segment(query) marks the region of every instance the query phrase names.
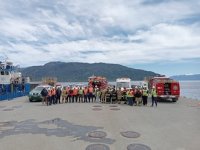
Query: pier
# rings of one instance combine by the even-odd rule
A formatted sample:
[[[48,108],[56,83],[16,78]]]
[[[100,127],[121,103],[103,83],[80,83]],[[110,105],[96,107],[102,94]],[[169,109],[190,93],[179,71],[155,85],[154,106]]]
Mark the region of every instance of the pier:
[[[28,97],[24,96],[11,101],[0,101],[0,146],[2,150],[34,150],[38,149],[47,150],[90,150],[94,149],[103,150],[131,150],[135,147],[146,150],[198,150],[200,146],[199,142],[200,138],[200,102],[182,97],[177,103],[165,102],[158,103],[158,107],[150,107],[150,100],[147,106],[130,106],[122,104],[81,103],[75,103],[59,104],[51,106],[47,106],[40,103],[31,103],[28,101]]]

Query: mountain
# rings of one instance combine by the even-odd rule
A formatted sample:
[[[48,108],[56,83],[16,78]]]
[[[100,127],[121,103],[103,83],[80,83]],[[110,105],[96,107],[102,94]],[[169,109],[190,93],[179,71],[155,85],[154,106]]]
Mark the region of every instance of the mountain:
[[[179,80],[200,80],[200,74],[195,74],[193,75],[181,75],[171,76],[172,79]]]
[[[127,67],[117,64],[96,63],[91,64],[87,63],[69,62],[70,63],[60,62],[50,62],[42,66],[35,66],[24,68],[21,71],[24,76],[28,76],[30,77],[32,81],[41,81],[43,77],[57,77],[58,81],[73,82],[83,81],[87,82],[88,78],[89,77],[93,75],[100,76],[104,76],[110,81],[114,81],[117,79],[115,78],[124,77],[128,77],[132,79],[133,80],[143,80],[145,76],[146,77],[159,75],[155,73],[150,71],[146,71],[138,69],[135,69]]]

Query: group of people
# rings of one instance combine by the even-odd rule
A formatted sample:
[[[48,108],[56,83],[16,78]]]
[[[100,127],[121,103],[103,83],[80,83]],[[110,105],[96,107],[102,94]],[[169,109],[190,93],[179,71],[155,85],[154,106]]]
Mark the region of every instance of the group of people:
[[[146,87],[144,87],[141,89],[138,88],[134,89],[128,89],[125,94],[126,94],[126,98],[128,105],[133,106],[133,105],[137,106],[141,106],[142,105],[147,106],[148,100],[148,98],[151,94],[152,101],[152,105],[151,105],[153,108],[154,104],[155,104],[157,108],[157,94],[156,89],[153,85],[151,92],[148,91]]]
[[[123,102],[131,106],[136,105],[136,106],[147,105],[148,99],[149,94],[150,94],[146,87],[142,88],[130,88],[132,89],[121,88],[115,89],[115,86],[106,88],[107,89],[100,89],[96,86],[97,87],[87,86],[78,86],[72,87],[68,86],[63,88],[59,87],[52,87],[54,88],[48,90],[44,88],[41,93],[43,97],[43,99],[42,103],[46,102],[46,105],[49,105],[61,103],[88,103],[92,102],[111,103],[119,103]],[[154,87],[151,92],[152,96],[152,106],[153,106],[155,102],[156,106],[157,106],[156,92]]]

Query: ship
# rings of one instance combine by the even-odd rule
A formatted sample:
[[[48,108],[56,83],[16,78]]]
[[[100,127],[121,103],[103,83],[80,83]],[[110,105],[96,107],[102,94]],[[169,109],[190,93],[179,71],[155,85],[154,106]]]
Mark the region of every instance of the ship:
[[[19,66],[15,66],[14,67],[13,62],[9,61],[7,59],[3,61],[0,61],[0,100],[9,100],[17,97],[24,96],[28,94],[30,90],[30,81],[29,77],[24,77],[20,71],[19,70]]]

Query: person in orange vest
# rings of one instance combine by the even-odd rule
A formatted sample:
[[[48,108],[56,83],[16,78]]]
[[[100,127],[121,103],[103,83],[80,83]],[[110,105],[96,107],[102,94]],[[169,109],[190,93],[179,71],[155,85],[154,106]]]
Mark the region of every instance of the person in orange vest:
[[[69,90],[70,92],[70,87],[68,87],[70,86],[66,87],[66,92],[65,90],[66,94],[66,102],[67,104],[70,100],[70,94]]]
[[[88,93],[88,88],[86,86],[83,91],[84,95],[84,103],[87,103]]]
[[[91,99],[93,103],[93,92],[94,90],[92,86],[91,85],[88,89],[88,99],[90,103],[90,99]]]
[[[51,91],[52,97],[51,95],[52,99],[53,104],[56,104],[56,91],[54,86]]]
[[[49,89],[48,91],[47,100],[48,98],[47,106],[52,104],[52,98],[51,89]]]
[[[73,99],[73,89],[74,88],[70,87],[68,95],[69,101],[69,103],[71,103]]]
[[[76,87],[74,87],[73,92],[73,100],[71,101],[76,102],[77,102],[78,98],[78,88]]]

